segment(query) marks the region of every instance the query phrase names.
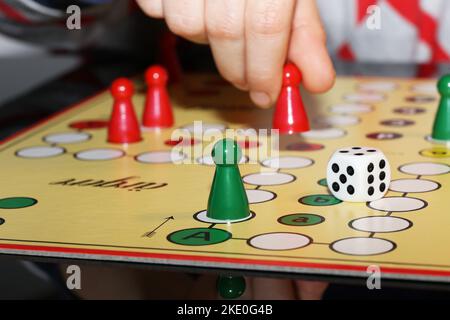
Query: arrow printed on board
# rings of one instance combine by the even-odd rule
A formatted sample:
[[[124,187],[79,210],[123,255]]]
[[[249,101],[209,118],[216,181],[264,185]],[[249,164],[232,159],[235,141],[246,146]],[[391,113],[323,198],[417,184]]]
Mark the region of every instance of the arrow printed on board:
[[[143,234],[142,237],[147,237],[149,238],[153,236],[159,228],[160,228],[169,221],[172,220],[174,220],[174,218],[175,217],[171,216],[164,219],[166,220],[162,222],[162,223],[152,230]]]

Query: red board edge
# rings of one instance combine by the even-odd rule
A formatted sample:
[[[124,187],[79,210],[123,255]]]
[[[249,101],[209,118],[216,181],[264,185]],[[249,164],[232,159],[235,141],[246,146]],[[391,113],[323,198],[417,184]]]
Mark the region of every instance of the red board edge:
[[[62,247],[25,245],[13,244],[0,244],[0,249],[24,251],[37,251],[51,253],[81,254],[92,255],[116,256],[142,258],[172,260],[185,260],[218,263],[253,264],[269,266],[290,267],[317,269],[337,270],[353,272],[362,272],[366,273],[366,267],[362,266],[355,266],[342,264],[328,264],[304,262],[285,262],[266,260],[247,259],[235,258],[226,258],[207,256],[181,255],[173,254],[134,252],[99,249],[86,249]],[[450,277],[450,271],[441,271],[422,269],[396,268],[388,267],[390,268],[382,268],[382,272],[386,274],[419,275],[433,277]]]

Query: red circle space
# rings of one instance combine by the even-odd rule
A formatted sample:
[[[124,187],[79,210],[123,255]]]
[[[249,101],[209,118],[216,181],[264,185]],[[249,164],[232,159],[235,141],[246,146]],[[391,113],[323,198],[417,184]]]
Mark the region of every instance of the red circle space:
[[[108,127],[108,125],[109,121],[105,120],[82,120],[84,121],[79,121],[71,123],[69,126],[71,128],[80,130],[87,129],[100,129]]]

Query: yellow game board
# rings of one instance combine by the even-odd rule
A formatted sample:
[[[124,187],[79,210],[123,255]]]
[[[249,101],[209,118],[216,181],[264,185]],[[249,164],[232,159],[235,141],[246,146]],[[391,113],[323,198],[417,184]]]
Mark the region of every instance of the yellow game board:
[[[194,121],[202,121],[202,129],[251,128],[270,128],[272,110],[263,110],[252,107],[245,93],[238,92],[213,75],[190,75],[170,90],[177,125],[169,129],[143,131],[144,141],[129,145],[113,145],[106,142],[106,126],[112,104],[110,93],[104,92],[4,142],[0,147],[1,180],[3,185],[0,202],[0,252],[10,254],[137,262],[143,263],[350,276],[365,276],[368,265],[378,265],[386,278],[450,282],[450,165],[450,152],[446,146],[434,144],[428,139],[437,105],[436,81],[405,79],[358,78],[340,78],[331,92],[323,95],[303,97],[314,129],[306,134],[280,138],[279,169],[274,168],[275,158],[258,159],[259,163],[247,164],[249,157],[244,157],[240,168],[248,193],[252,215],[248,220],[229,223],[207,219],[205,211],[214,169],[206,148],[203,155],[191,160],[196,164],[176,164],[190,157],[211,142],[207,135],[183,140],[183,150],[191,150],[193,154],[181,154],[171,137],[177,127],[192,131]],[[324,178],[327,161],[336,148],[353,145],[372,146],[382,150],[391,162],[393,181],[385,198],[368,203],[343,203],[329,194]],[[244,154],[249,155],[253,148],[264,148],[264,142],[240,141]],[[143,87],[134,98],[137,114],[142,115],[145,93]]]

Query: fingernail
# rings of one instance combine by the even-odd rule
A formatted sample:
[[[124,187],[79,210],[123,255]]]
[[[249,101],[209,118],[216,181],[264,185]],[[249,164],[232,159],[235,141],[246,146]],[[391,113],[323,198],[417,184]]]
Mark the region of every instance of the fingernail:
[[[254,103],[258,105],[263,107],[267,107],[270,106],[271,102],[270,96],[267,93],[263,92],[252,92],[251,91],[250,96]]]
[[[248,90],[248,86],[244,84],[244,85],[239,84],[235,83],[234,86],[239,89],[243,91],[247,91]]]

